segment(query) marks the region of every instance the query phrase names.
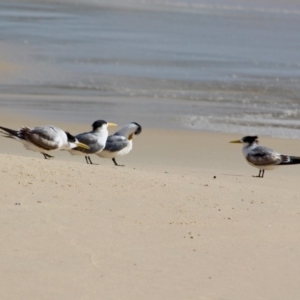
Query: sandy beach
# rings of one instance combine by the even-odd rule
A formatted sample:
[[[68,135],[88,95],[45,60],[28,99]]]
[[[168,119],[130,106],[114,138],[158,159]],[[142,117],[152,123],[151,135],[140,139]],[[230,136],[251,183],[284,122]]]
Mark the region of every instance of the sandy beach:
[[[115,167],[111,160],[91,157],[97,165],[87,165],[83,157],[73,157],[65,152],[56,152],[53,161],[44,160],[40,154],[28,151],[15,141],[0,137],[1,222],[0,235],[2,242],[0,264],[1,299],[211,299],[300,299],[299,281],[300,259],[299,225],[300,211],[298,186],[300,166],[283,167],[266,173],[264,179],[252,178],[258,171],[246,164],[241,153],[241,146],[227,143],[241,137],[236,135],[187,131],[157,130],[144,128],[142,134],[134,140],[134,149],[129,155],[118,160],[126,167]],[[300,155],[300,141],[261,137],[261,143],[286,154]],[[30,120],[23,116],[11,115],[1,112],[1,125],[14,128],[24,125],[48,125],[51,120]],[[62,123],[56,124],[73,133],[89,130],[89,126]]]

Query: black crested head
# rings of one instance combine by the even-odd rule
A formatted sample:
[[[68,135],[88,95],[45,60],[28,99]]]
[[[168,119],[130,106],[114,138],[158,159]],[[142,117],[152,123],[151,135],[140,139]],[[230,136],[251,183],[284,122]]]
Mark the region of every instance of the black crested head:
[[[246,136],[244,137],[240,140],[244,143],[252,144],[254,142],[258,142],[258,136]]]
[[[131,122],[131,123],[136,125],[137,127],[136,131],[134,133],[135,135],[139,135],[142,131],[142,126],[135,122]]]
[[[75,143],[76,142],[76,138],[68,132],[65,132],[67,136],[68,142],[71,143]]]
[[[95,121],[92,125],[93,130],[95,130],[101,127],[105,124],[107,124],[107,121],[103,120],[99,120]]]

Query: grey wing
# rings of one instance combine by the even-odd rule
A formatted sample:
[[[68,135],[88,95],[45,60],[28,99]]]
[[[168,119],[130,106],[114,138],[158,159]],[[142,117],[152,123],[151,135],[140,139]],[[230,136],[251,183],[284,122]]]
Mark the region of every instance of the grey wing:
[[[104,148],[100,145],[99,144],[97,136],[96,136],[93,134],[88,132],[86,133],[79,134],[75,136],[79,142],[80,142],[89,146],[90,148],[88,149],[78,148],[79,147],[73,148],[73,150],[77,150],[88,154],[93,154],[103,149]]]
[[[247,155],[246,159],[251,163],[255,165],[263,166],[274,165],[278,164],[281,162],[281,158],[280,154],[279,154],[273,150],[265,147],[264,147],[259,146],[255,148]]]
[[[24,136],[26,140],[39,147],[45,150],[53,150],[58,149],[59,145],[59,141],[57,140],[57,136],[56,134],[51,127],[45,127],[36,127],[30,130],[30,128],[24,127],[19,130],[20,135]]]
[[[121,150],[128,146],[129,142],[124,136],[112,135],[113,136],[109,136],[106,142],[105,150],[112,152],[116,152]]]

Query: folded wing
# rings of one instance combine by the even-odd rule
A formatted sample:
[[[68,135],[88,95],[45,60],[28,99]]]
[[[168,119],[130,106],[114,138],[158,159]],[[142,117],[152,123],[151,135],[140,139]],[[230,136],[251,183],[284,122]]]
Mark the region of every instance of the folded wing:
[[[129,142],[124,136],[112,135],[113,136],[109,136],[106,142],[106,145],[104,150],[110,151],[111,152],[115,152],[120,151],[126,147],[128,146]]]
[[[19,134],[21,138],[23,138],[38,147],[45,150],[54,150],[59,148],[59,141],[57,138],[56,132],[50,127],[36,127],[32,129],[26,127],[22,127],[19,131]]]
[[[76,150],[87,154],[93,154],[103,149],[104,147],[104,145],[101,146],[99,143],[98,137],[94,134],[87,132],[88,133],[83,133],[75,136],[77,137],[78,141],[90,147],[89,149],[85,149],[78,147],[72,149],[72,150]]]
[[[254,148],[246,157],[247,161],[254,165],[261,166],[277,165],[281,163],[282,159],[281,160],[281,155],[271,149],[264,147],[259,147],[261,146]]]

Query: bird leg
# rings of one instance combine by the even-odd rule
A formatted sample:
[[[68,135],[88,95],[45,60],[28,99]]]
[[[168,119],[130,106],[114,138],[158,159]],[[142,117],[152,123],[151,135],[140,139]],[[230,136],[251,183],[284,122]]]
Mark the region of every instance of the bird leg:
[[[93,164],[89,156],[85,156],[86,162],[88,164]]]
[[[88,164],[92,164],[91,160],[90,160],[89,156],[85,156],[86,163]]]
[[[264,176],[264,174],[265,170],[259,170],[259,172],[258,176],[254,176],[252,177],[263,178]]]
[[[55,157],[48,154],[41,152],[42,155],[43,153],[44,158],[47,159],[49,159]]]
[[[116,162],[115,158],[112,158],[112,160],[116,166],[123,166],[125,165],[120,165]]]
[[[91,165],[92,164],[93,164],[90,157],[88,155],[88,159]]]

